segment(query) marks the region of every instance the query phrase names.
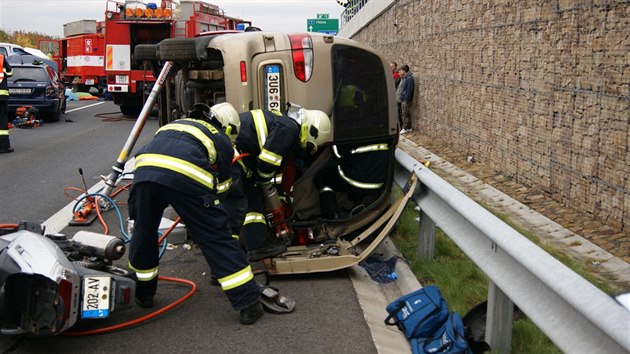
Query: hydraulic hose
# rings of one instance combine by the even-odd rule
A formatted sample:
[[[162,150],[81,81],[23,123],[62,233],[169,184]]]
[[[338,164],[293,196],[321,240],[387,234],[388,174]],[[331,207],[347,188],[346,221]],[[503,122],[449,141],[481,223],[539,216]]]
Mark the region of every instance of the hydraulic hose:
[[[190,291],[181,298],[158,310],[146,315],[130,321],[115,325],[96,329],[76,332],[65,332],[61,335],[70,336],[82,336],[109,333],[123,329],[130,328],[148,320],[156,317],[172,309],[190,298],[197,290],[197,286],[194,282],[187,280],[173,277],[159,276],[158,279],[162,281],[166,281],[184,284],[190,286]]]

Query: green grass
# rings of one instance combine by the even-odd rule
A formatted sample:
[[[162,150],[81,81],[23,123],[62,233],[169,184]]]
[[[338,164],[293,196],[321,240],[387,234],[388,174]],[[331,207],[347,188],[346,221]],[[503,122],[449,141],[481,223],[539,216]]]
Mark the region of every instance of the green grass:
[[[488,289],[488,279],[485,275],[439,228],[436,233],[435,256],[433,260],[420,259],[416,254],[418,227],[418,223],[415,219],[419,213],[414,210],[414,203],[409,203],[401,217],[397,231],[391,236],[392,240],[410,264],[411,269],[423,286],[431,284],[438,286],[443,296],[447,301],[450,309],[463,315],[477,304],[486,300]],[[521,353],[525,354],[534,353],[562,353],[529,319],[522,319],[514,322],[512,345],[512,353]]]

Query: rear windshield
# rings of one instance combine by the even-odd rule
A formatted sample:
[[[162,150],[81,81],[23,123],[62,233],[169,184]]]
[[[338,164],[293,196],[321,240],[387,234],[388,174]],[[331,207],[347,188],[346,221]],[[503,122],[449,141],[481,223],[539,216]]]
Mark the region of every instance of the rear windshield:
[[[9,77],[9,81],[28,81],[47,82],[47,76],[45,70],[41,67],[13,67],[13,76]]]
[[[387,136],[389,120],[388,113],[388,86],[382,61],[378,56],[360,49],[343,45],[335,45],[332,51],[332,57],[334,80],[335,104],[333,116],[335,140],[343,140]]]

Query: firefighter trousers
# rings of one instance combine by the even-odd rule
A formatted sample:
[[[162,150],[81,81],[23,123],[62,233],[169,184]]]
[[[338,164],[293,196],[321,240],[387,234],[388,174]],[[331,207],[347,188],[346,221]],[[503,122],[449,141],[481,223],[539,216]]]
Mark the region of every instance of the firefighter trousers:
[[[0,150],[6,150],[11,148],[9,136],[8,121],[8,101],[0,98]]]
[[[133,185],[129,198],[130,217],[135,220],[129,255],[130,266],[140,275],[139,271],[153,271],[154,278],[138,279],[136,297],[143,299],[155,296],[157,288],[157,271],[159,263],[158,254],[157,234],[163,211],[170,204],[182,219],[194,242],[198,245],[211,269],[213,275],[217,277],[233,308],[239,310],[251,305],[260,299],[260,288],[254,280],[250,265],[246,262],[246,257],[237,240],[230,235],[227,213],[215,194],[211,193],[203,195],[186,195],[174,189],[152,182],[141,182]]]
[[[240,203],[238,206],[234,205],[235,199],[228,197],[228,201],[231,205],[227,208],[231,212],[238,210],[234,215],[238,214],[244,220],[240,234],[247,251],[255,250],[264,247],[270,242],[268,226],[264,214],[264,208],[262,191],[255,184],[255,177],[245,177],[245,172],[242,168],[237,170],[232,170],[239,176],[233,176],[233,180],[238,180],[239,184],[233,184],[229,192],[242,197],[239,198],[246,198],[246,203]]]

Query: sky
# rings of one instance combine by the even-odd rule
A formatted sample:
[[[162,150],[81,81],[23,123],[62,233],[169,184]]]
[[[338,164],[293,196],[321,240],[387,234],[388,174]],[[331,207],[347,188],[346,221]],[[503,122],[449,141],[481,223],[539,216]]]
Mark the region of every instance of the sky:
[[[11,31],[21,30],[34,31],[55,36],[63,37],[63,24],[84,19],[103,21],[106,8],[107,0],[0,0],[0,29]],[[338,18],[344,8],[334,0],[204,0],[223,9],[226,15],[252,21],[252,25],[259,27],[263,30],[268,31],[298,32],[306,30],[306,19],[315,18],[318,13],[328,13],[331,18]],[[144,0],[144,2],[156,2],[159,6],[160,0]]]

